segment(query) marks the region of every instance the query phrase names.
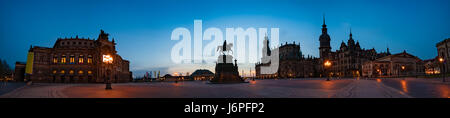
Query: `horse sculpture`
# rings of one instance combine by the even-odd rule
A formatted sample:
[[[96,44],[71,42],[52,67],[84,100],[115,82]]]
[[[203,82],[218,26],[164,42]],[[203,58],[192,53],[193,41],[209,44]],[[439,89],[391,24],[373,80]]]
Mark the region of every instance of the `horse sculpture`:
[[[226,43],[225,41],[224,45],[220,46],[217,47],[217,51],[221,52],[222,53],[228,52],[226,53],[231,52],[232,55],[233,51],[231,50],[233,46],[233,44],[232,43],[226,44]]]

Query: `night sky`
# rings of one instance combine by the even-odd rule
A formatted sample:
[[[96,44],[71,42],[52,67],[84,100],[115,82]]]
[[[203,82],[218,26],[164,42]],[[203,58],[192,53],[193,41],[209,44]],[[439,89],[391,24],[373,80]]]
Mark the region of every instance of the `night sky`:
[[[359,41],[362,48],[375,48],[378,52],[385,51],[388,46],[392,53],[398,53],[404,50],[423,59],[429,59],[437,56],[436,43],[450,37],[450,0],[444,0],[348,0],[309,0],[305,1],[301,0],[292,1],[288,0],[164,0],[153,1],[149,0],[144,1],[134,0],[0,0],[0,58],[5,59],[13,67],[14,62],[19,61],[25,62],[30,45],[37,46],[52,47],[57,38],[72,37],[78,36],[82,37],[97,38],[101,28],[110,34],[110,38],[115,38],[118,52],[124,59],[131,60],[130,69],[135,72],[135,76],[140,76],[144,71],[159,70],[163,73],[183,72],[191,72],[198,68],[206,68],[211,69],[213,64],[189,66],[173,64],[170,59],[171,48],[179,41],[170,41],[172,30],[178,27],[185,27],[191,30],[191,34],[193,37],[193,20],[198,19],[203,20],[203,29],[214,27],[220,28],[224,32],[226,28],[232,28],[241,27],[245,29],[249,27],[260,28],[280,28],[280,43],[289,42],[300,42],[303,54],[317,57],[319,44],[318,38],[321,34],[322,16],[326,13],[326,21],[331,39],[332,50],[336,50],[342,41],[347,42],[350,27],[355,40]],[[252,66],[244,66],[245,71],[249,70]],[[209,44],[205,40],[204,45]]]

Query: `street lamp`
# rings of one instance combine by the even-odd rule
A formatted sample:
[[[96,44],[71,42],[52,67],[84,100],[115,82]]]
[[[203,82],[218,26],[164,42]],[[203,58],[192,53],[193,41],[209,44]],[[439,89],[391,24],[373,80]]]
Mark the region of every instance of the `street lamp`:
[[[378,75],[379,76],[383,75],[382,74],[380,69],[377,69]]]
[[[407,68],[403,65],[401,67],[402,71],[400,72],[404,73],[406,71],[403,71]],[[404,81],[406,75],[404,75],[403,78]]]
[[[327,80],[325,81],[330,81],[330,80],[329,76],[327,72],[327,68],[331,67],[332,64],[331,63],[329,60],[327,60],[324,62],[324,66],[325,74],[327,74]]]
[[[442,80],[443,78],[443,82],[445,82],[445,62],[444,58],[440,57],[439,60],[439,61],[442,65],[442,70],[441,72],[443,76]]]
[[[104,62],[107,66],[107,76],[105,84],[106,84],[105,90],[110,90],[112,89],[111,85],[110,74],[110,68],[109,68],[110,66],[113,62],[113,57],[110,55],[103,55],[103,64]]]

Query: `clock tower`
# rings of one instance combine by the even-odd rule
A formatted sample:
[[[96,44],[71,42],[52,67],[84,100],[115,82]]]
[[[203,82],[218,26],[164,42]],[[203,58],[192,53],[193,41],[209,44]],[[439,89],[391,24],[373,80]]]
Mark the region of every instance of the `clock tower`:
[[[326,26],[325,21],[325,16],[323,16],[322,35],[321,33],[319,40],[320,42],[319,52],[320,50],[320,58],[326,58],[328,57],[328,53],[331,51],[330,40],[331,40],[329,35],[328,35]]]

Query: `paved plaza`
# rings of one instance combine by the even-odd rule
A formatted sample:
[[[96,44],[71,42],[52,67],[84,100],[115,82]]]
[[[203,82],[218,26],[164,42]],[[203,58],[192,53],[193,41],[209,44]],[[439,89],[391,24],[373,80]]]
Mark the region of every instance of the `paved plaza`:
[[[446,84],[438,81],[430,81],[423,79],[410,78],[402,79],[389,78],[385,79],[334,79],[330,81],[326,81],[323,79],[316,78],[312,79],[291,79],[263,80],[247,81],[250,83],[230,84],[210,84],[205,81],[164,82],[130,83],[120,83],[112,85],[113,90],[105,90],[105,84],[64,84],[42,83],[36,83],[30,86],[25,85],[9,92],[0,94],[0,98],[412,98],[416,97],[433,98],[448,98],[450,84]]]

